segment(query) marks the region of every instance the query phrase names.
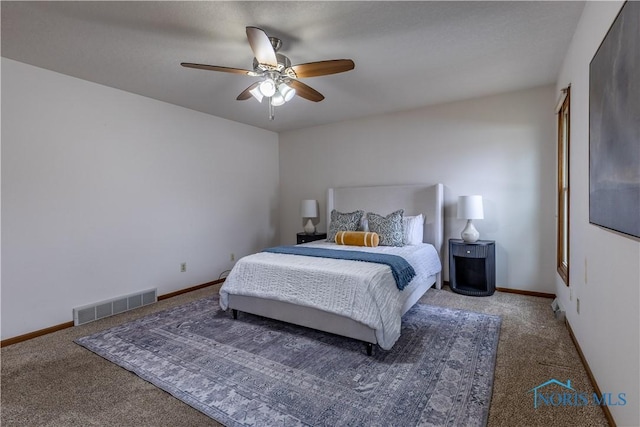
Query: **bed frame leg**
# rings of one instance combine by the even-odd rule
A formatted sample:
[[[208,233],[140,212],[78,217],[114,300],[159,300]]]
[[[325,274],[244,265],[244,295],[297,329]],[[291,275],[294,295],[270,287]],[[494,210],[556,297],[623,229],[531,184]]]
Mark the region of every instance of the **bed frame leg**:
[[[372,343],[366,343],[366,347],[367,355],[372,357],[373,345]]]
[[[232,309],[232,316],[235,321],[237,319],[238,311],[237,309]]]

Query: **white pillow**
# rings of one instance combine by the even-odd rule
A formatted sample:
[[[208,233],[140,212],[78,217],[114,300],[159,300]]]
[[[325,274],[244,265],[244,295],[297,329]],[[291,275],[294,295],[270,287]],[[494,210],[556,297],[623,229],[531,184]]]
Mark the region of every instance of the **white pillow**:
[[[422,214],[415,216],[407,216],[403,218],[404,236],[404,241],[406,245],[415,245],[423,243],[424,225],[424,216]]]

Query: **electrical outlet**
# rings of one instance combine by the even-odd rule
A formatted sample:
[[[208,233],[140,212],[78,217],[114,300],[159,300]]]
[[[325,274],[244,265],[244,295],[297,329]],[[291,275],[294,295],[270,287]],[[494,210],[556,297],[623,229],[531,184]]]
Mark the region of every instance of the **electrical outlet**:
[[[580,314],[580,301],[578,297],[576,300],[576,308],[577,314]]]
[[[232,253],[230,255],[230,261],[233,262],[235,261],[235,255],[236,254]]]
[[[188,263],[184,262],[180,264],[180,272],[186,272],[187,270],[187,264]]]

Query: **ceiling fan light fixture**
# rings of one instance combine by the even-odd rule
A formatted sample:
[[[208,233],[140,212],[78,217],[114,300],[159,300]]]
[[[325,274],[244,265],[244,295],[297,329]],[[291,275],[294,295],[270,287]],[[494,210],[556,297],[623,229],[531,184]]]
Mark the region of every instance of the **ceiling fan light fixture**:
[[[249,91],[254,98],[259,102],[261,103],[264,97],[259,88],[259,86],[257,86],[255,87]]]
[[[295,95],[296,93],[295,89],[292,88],[285,83],[281,83],[279,87],[279,91],[282,95],[284,99],[285,102],[289,102]]]
[[[274,106],[280,106],[284,105],[286,101],[285,99],[280,92],[276,92],[271,98],[271,104]]]
[[[272,78],[267,78],[258,86],[260,91],[262,95],[266,97],[270,97],[274,95],[276,92],[276,87],[275,83]]]

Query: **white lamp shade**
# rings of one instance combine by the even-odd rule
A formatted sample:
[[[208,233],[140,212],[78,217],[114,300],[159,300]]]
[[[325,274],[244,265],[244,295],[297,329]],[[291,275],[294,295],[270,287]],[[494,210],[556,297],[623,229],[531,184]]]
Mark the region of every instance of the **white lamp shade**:
[[[291,100],[295,95],[296,94],[296,90],[284,83],[282,83],[279,87],[280,92],[284,98],[285,102],[287,102]]]
[[[249,91],[251,94],[258,102],[262,102],[262,100],[264,97],[260,91],[260,90],[259,86],[257,86],[255,87]]]
[[[457,211],[457,219],[484,219],[483,208],[483,203],[481,195],[471,195],[469,196],[459,196],[458,200]]]
[[[317,218],[318,214],[317,200],[302,200],[300,207],[300,216],[303,218]]]
[[[276,91],[276,85],[274,81],[270,78],[266,79],[260,83],[259,88],[261,93],[266,97],[270,97],[274,95]]]
[[[277,92],[272,96],[271,100],[271,104],[274,106],[281,106],[285,104],[285,100],[281,93]]]

